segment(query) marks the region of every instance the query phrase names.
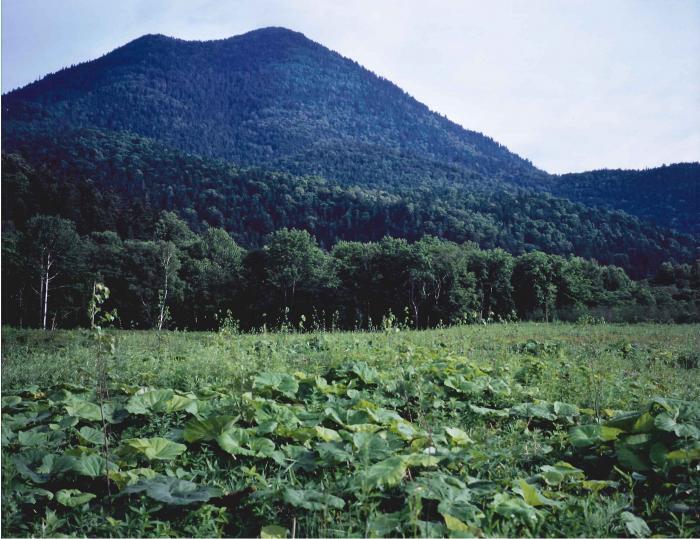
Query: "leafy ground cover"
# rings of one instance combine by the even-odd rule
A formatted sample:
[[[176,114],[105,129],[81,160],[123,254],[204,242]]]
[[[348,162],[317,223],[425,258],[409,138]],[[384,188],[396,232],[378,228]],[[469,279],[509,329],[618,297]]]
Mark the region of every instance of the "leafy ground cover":
[[[696,536],[700,534],[700,404],[699,334],[697,326],[596,326],[513,324],[483,327],[471,326],[421,332],[274,334],[116,332],[113,351],[87,333],[3,330],[2,461],[2,534],[9,536],[383,536]]]

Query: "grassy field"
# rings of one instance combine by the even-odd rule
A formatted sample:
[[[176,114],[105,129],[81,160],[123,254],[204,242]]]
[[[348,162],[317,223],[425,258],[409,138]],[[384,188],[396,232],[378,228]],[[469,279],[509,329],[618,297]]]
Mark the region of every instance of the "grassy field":
[[[2,329],[3,454],[2,475],[2,535],[193,536],[495,536],[593,536],[700,535],[700,327],[679,325],[579,325],[515,324],[367,333],[261,334],[109,331],[98,340],[91,331],[41,331]]]

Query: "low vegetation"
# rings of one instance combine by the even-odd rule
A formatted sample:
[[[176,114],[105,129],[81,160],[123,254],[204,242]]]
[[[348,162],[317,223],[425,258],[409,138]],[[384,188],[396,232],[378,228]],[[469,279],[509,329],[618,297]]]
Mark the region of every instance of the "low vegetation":
[[[230,325],[217,333],[3,330],[2,535],[49,536],[68,534],[106,536],[489,536],[697,536],[700,532],[700,407],[699,334],[697,326],[516,324],[462,326],[428,331],[404,331],[391,326],[380,332],[240,334]]]

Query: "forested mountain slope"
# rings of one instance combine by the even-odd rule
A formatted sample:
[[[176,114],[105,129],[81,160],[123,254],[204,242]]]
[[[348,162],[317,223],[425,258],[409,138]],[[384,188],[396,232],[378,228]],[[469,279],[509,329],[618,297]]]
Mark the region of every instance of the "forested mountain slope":
[[[501,247],[516,254],[536,249],[555,254],[576,255],[622,266],[634,277],[652,276],[663,261],[689,262],[698,256],[699,237],[670,231],[667,226],[696,234],[698,230],[698,164],[683,164],[650,171],[601,171],[552,177],[484,135],[462,128],[430,110],[390,82],[299,34],[282,28],[267,28],[220,41],[190,42],[158,35],[146,35],[96,60],[62,70],[3,97],[3,218],[6,224],[19,227],[34,214],[59,214],[74,221],[80,233],[116,229],[125,238],[147,238],[161,209],[176,211],[196,232],[208,225],[225,228],[243,247],[259,247],[267,234],[284,226],[309,230],[325,248],[342,239],[373,242],[387,235],[414,240],[429,234],[459,242],[472,241],[485,248]]]
[[[467,130],[433,112],[392,83],[298,33],[281,28],[267,28],[223,40],[203,42],[184,41],[159,35],[146,35],[98,59],[63,70],[3,97],[3,121],[52,119],[80,126],[91,126],[137,133],[189,152],[227,159],[242,165],[261,165],[294,173],[317,174],[349,184],[378,185],[421,183],[446,177],[455,182],[471,182],[484,176],[518,182],[525,176],[542,174],[530,164],[483,134]]]
[[[266,28],[228,39],[204,42],[190,42],[159,35],[145,35],[96,60],[70,67],[3,96],[3,141],[7,143],[19,133],[49,128],[60,134],[67,126],[92,127],[137,133],[186,152],[226,159],[242,166],[256,166],[303,175],[319,175],[349,185],[404,188],[415,185],[466,185],[473,191],[528,186],[585,204],[621,210],[663,226],[697,234],[700,227],[700,164],[682,164],[645,171],[607,170],[557,176],[549,176],[486,136],[465,129],[430,110],[390,82],[296,32],[281,28]]]
[[[620,209],[626,212],[662,226],[700,234],[700,163],[681,163],[644,170],[597,170],[588,172],[553,176],[545,187],[553,194],[588,205]]]
[[[653,275],[663,261],[687,262],[697,257],[699,242],[691,236],[660,229],[621,212],[595,209],[527,189],[471,192],[463,186],[411,186],[389,192],[365,187],[344,185],[317,177],[301,177],[255,169],[240,169],[228,163],[189,155],[142,137],[92,129],[82,129],[60,133],[30,134],[15,138],[3,158],[3,219],[19,227],[34,214],[60,215],[75,222],[80,233],[114,229],[127,238],[149,238],[161,210],[175,210],[195,232],[210,226],[225,228],[242,247],[259,247],[267,234],[283,227],[309,230],[326,249],[339,240],[374,241],[388,235],[414,240],[429,234],[462,243],[472,241],[484,248],[500,247],[516,254],[537,249],[553,254],[581,256],[619,265],[635,277]]]

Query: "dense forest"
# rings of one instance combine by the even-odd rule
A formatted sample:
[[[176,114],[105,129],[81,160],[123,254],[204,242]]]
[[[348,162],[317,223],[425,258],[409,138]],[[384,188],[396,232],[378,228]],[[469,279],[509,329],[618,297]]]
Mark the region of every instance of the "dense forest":
[[[413,241],[429,234],[460,243],[473,242],[486,249],[501,248],[516,254],[538,249],[551,254],[580,256],[620,266],[634,278],[652,277],[662,262],[691,263],[697,256],[699,243],[696,238],[649,225],[624,213],[590,208],[526,189],[488,192],[448,184],[383,191],[360,186],[348,187],[317,177],[301,177],[255,169],[240,169],[228,163],[187,155],[141,137],[91,129],[17,137],[6,147],[15,153],[3,155],[3,219],[19,227],[34,214],[58,215],[73,220],[79,233],[113,230],[128,239],[146,239],[161,210],[175,211],[196,233],[208,226],[225,228],[243,248],[260,247],[267,234],[283,227],[305,229],[314,235],[322,247],[329,249],[339,240],[376,241],[388,235]]]
[[[51,116],[56,120],[79,126],[92,126],[141,134],[188,152],[222,158],[244,165],[258,165],[279,170],[281,163],[311,167],[291,172],[316,173],[352,184],[382,184],[391,179],[380,176],[382,167],[370,166],[348,171],[356,147],[381,149],[374,156],[405,174],[404,181],[422,182],[422,175],[400,157],[414,155],[416,159],[456,165],[467,171],[511,178],[521,173],[534,174],[539,172],[531,165],[485,135],[465,129],[432,112],[395,85],[296,32],[280,28],[266,28],[224,40],[203,42],[185,41],[158,35],[146,35],[96,60],[61,71],[3,97],[3,120],[39,121]]]
[[[700,163],[680,163],[641,171],[625,170],[600,170],[549,177],[543,187],[555,195],[588,205],[619,209],[653,223],[666,227],[698,234],[700,229]]]
[[[604,171],[550,176],[488,137],[463,128],[436,114],[388,81],[295,32],[273,27],[214,42],[190,42],[149,34],[98,59],[68,68],[2,97],[2,174],[3,324],[64,328],[89,324],[89,302],[101,283],[112,291],[105,308],[115,310],[119,327],[211,329],[235,320],[242,328],[293,326],[368,328],[396,322],[420,328],[450,323],[516,319],[577,319],[591,315],[609,320],[698,320],[699,164],[682,164],[646,171]]]
[[[3,155],[3,219],[19,227],[34,214],[58,215],[72,220],[81,234],[112,229],[129,239],[149,238],[160,210],[175,211],[197,233],[209,226],[225,228],[242,247],[259,247],[266,235],[282,227],[309,230],[326,249],[340,240],[375,241],[387,235],[415,240],[429,234],[460,243],[471,241],[486,249],[501,248],[516,254],[537,249],[552,254],[580,256],[618,265],[636,279],[653,275],[663,261],[692,262],[700,244],[693,237],[660,229],[622,213],[593,209],[529,190],[474,192],[449,184],[384,191],[359,187],[347,187],[316,177],[300,177],[255,169],[243,170],[229,164],[188,155],[140,137],[88,129],[16,139],[10,147],[15,153]]]
[[[117,327],[212,329],[226,324],[244,328],[386,328],[400,325],[420,328],[446,324],[522,319],[698,321],[700,313],[700,263],[675,265],[664,263],[652,281],[634,282],[618,267],[601,265],[578,257],[566,258],[534,251],[516,257],[500,249],[482,250],[470,242],[462,245],[428,236],[414,243],[388,237],[376,242],[338,242],[330,251],[322,250],[307,231],[280,229],[269,235],[260,249],[243,250],[223,229],[210,227],[197,234],[172,212],[162,212],[152,227],[150,239],[124,239],[111,230],[79,236],[73,222],[56,216],[34,215],[21,230],[3,230],[3,322],[18,326],[65,327],[90,324],[91,301],[99,285],[106,285],[111,293],[102,307],[113,314]]]
[[[446,185],[488,192],[527,187],[585,204],[620,210],[668,228],[697,234],[699,208],[700,163],[642,171],[604,171],[552,177],[490,138],[457,125],[423,105],[389,81],[296,32],[281,28],[265,28],[227,39],[203,42],[186,41],[159,35],[145,35],[96,60],[70,67],[3,96],[3,141],[6,145],[25,132],[40,129],[58,134],[75,127],[90,127],[132,133],[157,140],[169,147],[198,155],[223,159],[241,166],[283,171],[296,175],[318,175],[343,185],[389,190],[416,188],[431,189]]]

